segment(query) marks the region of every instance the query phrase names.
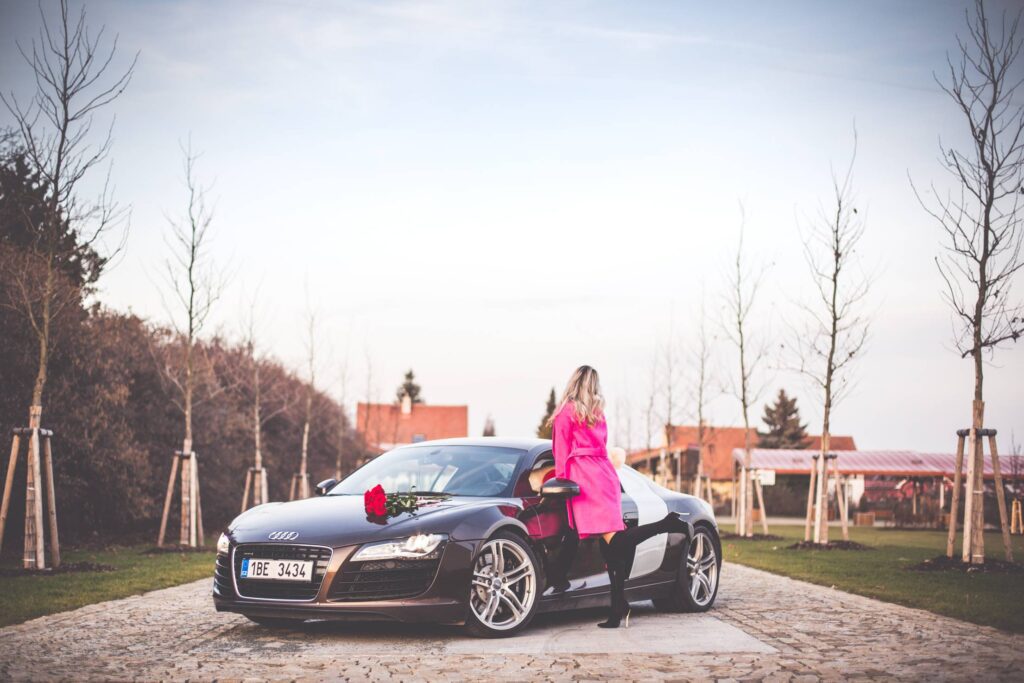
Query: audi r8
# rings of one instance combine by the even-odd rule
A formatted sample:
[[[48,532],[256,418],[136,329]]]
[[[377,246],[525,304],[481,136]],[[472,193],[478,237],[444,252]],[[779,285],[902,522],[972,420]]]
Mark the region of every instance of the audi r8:
[[[248,510],[233,520],[218,542],[212,598],[218,611],[239,612],[258,624],[280,628],[307,620],[387,620],[465,625],[476,636],[510,636],[525,628],[537,613],[609,605],[609,583],[595,538],[579,539],[568,523],[566,504],[580,490],[573,481],[551,477],[554,464],[550,440],[486,437],[430,441],[404,446],[378,456],[341,481],[328,480],[318,484],[315,498],[264,504]],[[711,506],[697,497],[670,491],[625,465],[617,469],[622,489],[622,517],[627,526],[657,521],[674,510],[692,525],[692,532],[659,535],[638,545],[626,586],[627,600],[652,600],[660,611],[701,612],[713,606],[718,588],[722,546]],[[412,508],[385,515],[369,513],[363,494],[380,484],[387,493],[401,493],[416,500]]]

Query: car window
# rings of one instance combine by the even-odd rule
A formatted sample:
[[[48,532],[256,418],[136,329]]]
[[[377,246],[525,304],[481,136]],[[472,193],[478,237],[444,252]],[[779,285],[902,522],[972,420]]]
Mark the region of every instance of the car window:
[[[538,455],[530,467],[523,472],[518,481],[514,490],[514,495],[519,496],[530,496],[538,494],[541,486],[545,478],[554,468],[554,459],[551,451],[547,451]]]
[[[489,446],[461,445],[426,445],[402,447],[381,455],[346,478],[330,491],[330,495],[359,495],[379,484],[389,493],[414,491],[444,493],[469,496],[490,496],[505,495],[511,487],[511,480],[524,451],[519,449]]]

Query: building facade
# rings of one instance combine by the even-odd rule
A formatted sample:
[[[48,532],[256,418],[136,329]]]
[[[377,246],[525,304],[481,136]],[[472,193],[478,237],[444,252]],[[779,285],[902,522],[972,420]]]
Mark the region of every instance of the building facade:
[[[436,439],[464,437],[468,436],[468,405],[429,405],[422,403],[413,403],[406,395],[400,403],[358,403],[356,413],[356,427],[371,454],[378,454],[400,446]]]

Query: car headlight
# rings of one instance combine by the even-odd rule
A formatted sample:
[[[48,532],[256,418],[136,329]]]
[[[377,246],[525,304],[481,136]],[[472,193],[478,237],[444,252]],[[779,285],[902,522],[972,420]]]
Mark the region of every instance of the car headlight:
[[[447,534],[417,534],[406,538],[366,545],[359,549],[353,557],[351,561],[362,561],[392,559],[418,559],[426,557],[436,550],[441,543],[447,539]]]
[[[230,540],[228,536],[223,532],[218,539],[216,548],[218,554],[228,554],[230,547]]]

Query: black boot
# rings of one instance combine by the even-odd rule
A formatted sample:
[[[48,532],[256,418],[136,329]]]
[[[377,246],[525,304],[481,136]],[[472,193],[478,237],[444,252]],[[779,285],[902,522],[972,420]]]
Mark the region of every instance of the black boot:
[[[549,578],[548,584],[551,588],[551,594],[564,593],[570,586],[568,578],[569,570],[577,552],[579,538],[576,532],[570,529],[563,538],[557,555],[550,565],[548,573]]]
[[[610,596],[610,608],[607,620],[597,625],[602,628],[618,628],[622,619],[625,618],[627,629],[630,610],[629,604],[625,597],[625,583],[627,575],[626,563],[612,551],[602,538],[598,543],[605,561],[609,578]]]
[[[682,519],[677,512],[669,512],[663,519],[657,522],[628,528],[615,533],[609,545],[609,549],[625,563],[635,552],[637,546],[644,541],[663,533],[685,533],[689,539],[692,535],[692,524]]]

